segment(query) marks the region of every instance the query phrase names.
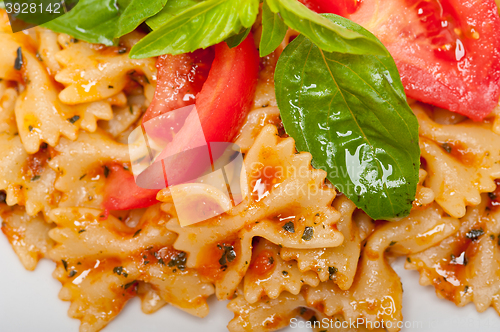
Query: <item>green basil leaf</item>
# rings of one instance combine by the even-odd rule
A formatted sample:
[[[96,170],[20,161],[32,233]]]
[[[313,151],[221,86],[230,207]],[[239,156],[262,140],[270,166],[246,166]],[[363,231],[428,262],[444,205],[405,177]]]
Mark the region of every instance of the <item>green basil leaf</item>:
[[[76,6],[69,12],[43,25],[45,27],[57,32],[68,34],[76,38],[87,41],[91,43],[101,43],[109,46],[113,45],[114,41],[116,28],[120,11],[118,6],[116,0],[80,0]]]
[[[418,121],[407,104],[402,84],[394,61],[391,56],[359,55],[325,52],[301,34],[283,52],[278,62],[275,75],[276,97],[286,132],[295,139],[298,151],[309,151],[313,156],[313,166],[327,171],[329,180],[358,206],[374,219],[394,219],[408,215],[415,197],[419,168]],[[377,42],[376,38],[360,26],[350,22],[345,27],[365,36],[368,41]],[[341,27],[344,23],[335,15],[324,16]]]
[[[76,38],[93,43],[101,43],[109,46],[114,44],[116,38],[120,37],[132,31],[147,18],[154,15],[162,9],[167,0],[80,0],[76,6],[69,12],[43,25],[45,27],[57,32],[66,33]]]
[[[246,28],[248,29],[244,29],[243,31],[236,35],[232,36],[227,39],[226,40],[227,45],[231,48],[237,47],[239,45],[244,41],[250,32],[251,30],[251,28]]]
[[[117,28],[115,35],[115,37],[120,37],[132,31],[148,18],[156,14],[161,11],[167,2],[167,0],[128,0],[128,3],[126,7],[119,17]],[[170,2],[178,2],[173,0]]]
[[[146,24],[153,30],[155,30],[162,26],[175,16],[181,13],[191,7],[199,3],[202,0],[170,0],[159,13],[153,16],[146,20]]]
[[[236,5],[240,19],[242,25],[246,28],[250,28],[254,23],[258,14],[259,10],[259,0],[239,0],[239,4]]]
[[[198,3],[170,19],[163,25],[149,34],[134,46],[129,54],[133,58],[142,58],[156,56],[163,54],[173,54],[173,55],[191,52],[197,49],[209,47],[222,41],[235,34],[239,33],[243,27],[241,20],[241,14],[234,10],[235,6],[241,5],[245,2],[250,0],[238,0],[235,4],[235,0],[209,0]],[[259,0],[251,0],[257,2]],[[256,17],[252,19],[255,21]]]
[[[318,14],[308,9],[307,7],[296,0],[267,0],[272,11],[275,13],[279,12],[285,23],[291,28],[303,34],[323,50],[329,52],[335,52],[355,54],[363,54],[386,55],[386,49],[379,43],[374,42],[358,32],[344,27],[346,25],[333,22]],[[349,21],[348,19],[338,17],[341,23]]]
[[[261,57],[266,56],[275,50],[281,43],[285,37],[288,29],[287,25],[283,21],[278,14],[273,13],[270,9],[266,0],[263,4],[262,11],[262,34],[259,47],[259,52]]]

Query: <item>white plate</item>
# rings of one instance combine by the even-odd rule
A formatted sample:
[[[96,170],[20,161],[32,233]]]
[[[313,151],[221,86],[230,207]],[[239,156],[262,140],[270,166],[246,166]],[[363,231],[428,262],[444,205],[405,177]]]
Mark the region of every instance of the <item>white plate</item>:
[[[51,277],[55,264],[47,260],[41,261],[35,272],[29,272],[24,269],[11,248],[3,233],[0,237],[0,332],[78,332],[79,321],[67,317],[68,302],[60,301],[57,296],[60,289],[60,283]],[[472,331],[489,332],[500,332],[500,318],[492,308],[481,314],[477,313],[474,306],[470,304],[463,308],[457,308],[453,303],[437,298],[432,287],[423,287],[418,284],[418,273],[414,271],[406,271],[403,267],[404,260],[398,260],[393,266],[402,279],[404,287],[404,315],[405,323],[414,326],[409,328],[403,328],[404,331],[447,332],[468,332]],[[144,315],[140,309],[140,301],[136,298],[129,303],[118,317],[105,328],[103,332],[136,332],[140,331],[155,332],[199,332],[227,332],[226,326],[233,314],[225,308],[226,302],[210,301],[211,312],[209,316],[203,319],[196,318],[170,306],[166,306],[153,315]],[[296,332],[311,331],[305,328],[289,328],[282,332]]]

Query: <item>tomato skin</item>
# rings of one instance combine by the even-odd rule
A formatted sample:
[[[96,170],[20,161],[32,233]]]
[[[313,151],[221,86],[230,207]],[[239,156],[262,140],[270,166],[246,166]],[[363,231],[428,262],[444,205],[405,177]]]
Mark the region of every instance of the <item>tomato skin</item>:
[[[298,0],[312,10],[319,13],[333,13],[338,15],[345,16],[353,13],[356,11],[362,0]]]
[[[196,100],[196,106],[207,142],[231,142],[236,136],[242,124],[252,105],[258,78],[259,66],[259,55],[254,43],[253,35],[251,34],[236,48],[230,49],[224,42],[215,46],[216,56],[210,71],[209,76]]]
[[[224,42],[215,46],[215,57],[208,76],[196,98],[196,107],[206,142],[231,142],[236,136],[244,120],[252,105],[258,77],[259,65],[259,56],[251,33],[238,47],[230,49]],[[138,187],[135,182],[133,175],[125,170],[113,167],[106,182],[105,197],[103,205],[106,210],[123,210],[149,206],[157,202],[156,195],[159,190],[151,190]],[[189,117],[184,126],[171,143],[158,159],[187,150],[197,145],[192,138],[196,129],[189,125]],[[193,174],[199,166],[194,163],[192,154],[187,153],[182,160],[171,158],[166,159],[164,166],[176,174],[177,178],[182,178],[183,174]],[[189,100],[184,104],[180,102],[178,98],[172,98],[173,102],[164,103],[162,108],[159,101],[153,101],[149,118],[153,117],[183,106],[189,105]],[[192,88],[194,84],[183,82],[175,96],[181,96],[188,84]],[[164,77],[172,77],[173,74],[159,76],[158,86],[165,86],[165,82],[161,81]],[[155,100],[164,94],[164,90],[155,94]]]
[[[142,119],[142,124],[151,119],[175,109],[190,105],[195,103],[195,98],[202,88],[208,76],[209,71],[214,58],[214,52],[212,48],[202,50],[197,50],[191,53],[176,55],[163,55],[158,57],[156,65],[157,69],[157,85],[154,98],[147,110]]]
[[[262,250],[256,257],[252,257],[252,261],[249,268],[255,273],[260,276],[263,276],[269,273],[275,266],[275,260],[272,251],[268,250]]]
[[[355,12],[348,15],[336,12],[363,26],[377,36],[387,48],[396,62],[407,96],[420,101],[438,106],[466,116],[476,121],[484,119],[498,103],[500,92],[500,20],[495,0],[363,0]],[[314,4],[329,2],[321,0],[306,0]]]
[[[107,167],[110,171],[106,181],[103,206],[106,211],[113,210],[122,210],[142,208],[148,207],[156,203],[157,203],[156,196],[159,190],[151,190],[138,187],[135,183],[134,177],[132,173],[124,169],[121,165],[114,164]]]
[[[175,136],[172,142],[156,159],[162,160],[163,167],[167,172],[167,178],[175,179],[175,184],[192,179],[194,175],[202,175],[205,165],[199,151],[194,149],[209,142],[232,142],[236,136],[242,124],[252,105],[258,78],[259,64],[259,55],[254,43],[253,34],[249,35],[238,47],[231,49],[224,42],[215,46],[215,58],[208,77],[196,100],[196,109],[203,132],[204,140],[203,142],[197,126],[188,124],[195,124],[196,120],[188,118],[185,125]],[[213,153],[211,157],[215,160],[219,156]]]

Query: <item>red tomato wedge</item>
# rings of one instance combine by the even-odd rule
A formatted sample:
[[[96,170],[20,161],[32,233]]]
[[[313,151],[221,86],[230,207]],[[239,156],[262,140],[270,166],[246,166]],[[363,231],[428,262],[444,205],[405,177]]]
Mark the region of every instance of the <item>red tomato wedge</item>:
[[[209,76],[196,100],[196,106],[207,142],[231,142],[236,136],[242,124],[252,105],[258,78],[259,68],[259,55],[254,43],[254,35],[250,34],[237,48],[230,49],[225,42],[215,46],[215,58]]]
[[[205,137],[207,142],[231,142],[235,137],[252,105],[257,82],[259,67],[259,56],[251,33],[238,47],[230,49],[224,42],[215,46],[215,56],[207,78],[200,92],[196,97],[196,106]],[[112,168],[106,183],[103,207],[107,210],[124,210],[148,206],[156,203],[156,195],[159,190],[148,190],[137,186],[131,173],[125,171]],[[189,104],[189,100],[185,100],[186,104],[181,103],[177,98],[175,102],[165,102],[159,99],[163,96],[171,96],[166,89],[156,94],[148,113],[151,109],[150,118]],[[172,150],[183,151],[190,148],[189,134],[192,130],[187,122],[171,144]],[[158,86],[167,87],[169,82],[163,82],[164,78],[178,77],[177,75],[165,70],[163,74],[158,76]],[[172,167],[178,167],[180,172],[184,172],[190,168],[191,160],[182,160]],[[176,96],[181,96],[188,91],[183,88],[177,90]],[[200,83],[194,82],[189,81],[190,88]],[[184,71],[183,79],[186,83],[185,75],[191,71]],[[122,172],[128,173],[126,177]]]
[[[356,11],[362,0],[300,0],[302,3],[312,10],[321,13],[334,13],[338,15],[345,16],[353,13]]]
[[[358,3],[355,11],[348,14],[325,4],[334,2],[334,0],[301,0],[309,7],[320,12],[331,12],[342,15],[361,25],[376,35],[387,48],[397,64],[405,90],[409,97],[463,114],[476,121],[484,119],[498,103],[500,92],[500,21],[495,0],[364,0]]]
[[[105,198],[103,204],[107,214],[110,210],[123,210],[135,208],[142,208],[150,206],[157,202],[156,197],[158,190],[150,190],[141,188],[136,185],[133,174],[129,171],[126,170],[120,165],[115,164],[108,166],[110,172],[106,180],[105,193]]]
[[[143,123],[153,118],[170,111],[176,109],[193,104],[197,95],[201,90],[208,76],[214,57],[214,52],[212,47],[204,50],[198,50],[192,53],[176,55],[163,55],[158,57],[156,65],[157,69],[157,85],[154,98],[148,109],[142,119]]]

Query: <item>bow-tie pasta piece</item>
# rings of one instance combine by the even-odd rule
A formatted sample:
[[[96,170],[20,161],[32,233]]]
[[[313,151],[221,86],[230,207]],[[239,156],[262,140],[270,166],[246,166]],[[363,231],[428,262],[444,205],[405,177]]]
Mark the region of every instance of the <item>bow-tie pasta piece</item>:
[[[478,207],[469,207],[465,216],[460,219],[461,225],[459,230],[456,234],[441,241],[438,245],[416,254],[408,256],[405,268],[417,270],[421,273],[420,280],[421,285],[433,285],[438,296],[450,300],[460,307],[473,302],[479,312],[485,311],[489,306],[493,306],[498,313],[500,313],[500,282],[498,278],[500,271],[500,213],[498,209],[492,211],[488,206],[488,197],[483,194],[483,201]]]
[[[161,212],[158,204],[147,209],[134,227],[130,227],[123,221],[111,216],[104,220],[99,210],[83,208],[61,208],[51,211],[51,218],[57,226],[48,233],[56,244],[48,255],[58,265],[54,275],[63,285],[60,295],[60,299],[72,302],[68,315],[82,321],[82,329],[86,331],[98,331],[117,315],[129,299],[137,295],[139,282],[147,284],[158,296],[161,304],[169,303],[191,314],[201,317],[208,315],[208,307],[206,300],[213,292],[213,286],[201,280],[197,272],[185,266],[185,254],[172,248],[176,235],[165,229],[163,225],[168,216]]]
[[[436,202],[442,206],[445,211],[455,218],[464,217],[466,210],[466,206],[475,206],[481,202],[481,193],[492,192],[495,188],[495,179],[500,178],[500,135],[494,133],[491,129],[492,124],[472,122],[468,120],[454,125],[441,125],[430,119],[420,105],[414,104],[413,109],[419,121],[420,127],[419,132],[421,153],[426,163],[426,169],[428,175],[424,183],[434,192]]]
[[[0,190],[5,190],[6,194],[6,203],[11,206],[16,204],[25,206],[28,215],[33,216],[37,215],[41,210],[47,215],[51,209],[57,206],[59,194],[54,188],[54,184],[56,177],[56,173],[47,165],[48,161],[51,157],[53,150],[44,143],[41,149],[36,153],[31,155],[27,154],[23,147],[19,136],[12,136],[4,133],[0,135],[0,170]]]
[[[167,228],[180,235],[174,244],[175,248],[189,253],[187,264],[191,267],[195,267],[216,283],[216,295],[220,298],[230,298],[244,275],[251,257],[251,248],[252,238],[258,236],[278,245],[293,248],[311,248],[336,247],[342,244],[343,236],[337,229],[336,224],[339,219],[339,214],[331,205],[336,193],[324,183],[326,174],[323,170],[315,170],[310,166],[311,155],[307,153],[295,153],[294,141],[290,138],[282,139],[277,136],[277,127],[268,124],[261,132],[245,158],[246,176],[241,177],[242,185],[247,194],[245,199],[241,204],[224,214],[206,221],[188,227],[180,227],[178,220],[174,218],[167,223]],[[157,197],[161,201],[167,202],[165,209],[173,208],[168,190],[162,190]],[[220,263],[222,256],[232,249],[234,256],[224,264]]]
[[[254,303],[263,298],[267,297],[271,299],[276,299],[282,292],[286,291],[294,295],[298,295],[303,285],[316,286],[320,283],[319,279],[315,273],[311,271],[303,273],[297,268],[297,263],[292,261],[286,262],[279,255],[280,247],[262,238],[257,238],[258,243],[254,247],[252,253],[252,258],[250,265],[244,278],[243,287],[244,298],[250,303]]]
[[[293,295],[283,291],[277,299],[270,299],[264,298],[253,304],[248,303],[241,294],[231,301],[228,305],[228,309],[234,313],[234,317],[229,323],[227,327],[230,332],[269,332],[278,330],[289,325],[291,319],[299,315],[300,307],[305,306],[303,295]]]
[[[66,139],[61,139],[60,143],[55,147],[56,155],[48,163],[53,170],[57,172],[58,176],[55,185],[56,189],[63,193],[59,205],[60,207],[75,206],[82,206],[94,208],[101,208],[101,204],[103,199],[103,189],[107,176],[111,170],[107,165],[114,163],[125,165],[129,162],[129,150],[127,145],[118,143],[112,139],[101,130],[94,133],[89,133],[81,132],[77,140],[73,141]]]
[[[53,247],[54,243],[48,235],[49,230],[54,226],[45,221],[41,215],[29,216],[26,212],[24,208],[19,206],[9,207],[4,204],[0,204],[0,218],[2,221],[2,231],[6,236],[22,264],[28,270],[33,271],[36,267],[39,260],[46,257],[48,251]]]
[[[332,280],[343,290],[349,289],[352,284],[356,271],[360,254],[361,246],[361,239],[358,228],[353,215],[356,209],[355,204],[346,197],[342,196],[334,200],[334,206],[340,214],[340,220],[337,226],[344,236],[344,241],[341,246],[334,248],[308,249],[301,249],[281,248],[281,256],[286,262],[293,259],[298,262],[298,267],[302,272],[313,271],[317,273],[321,281]]]
[[[126,88],[135,85],[141,86],[146,90],[154,90],[156,82],[155,58],[139,59],[129,59],[128,50],[132,45],[120,47],[108,47],[101,45],[87,43],[82,41],[70,42],[63,42],[66,48],[54,55],[62,68],[55,76],[55,80],[66,87],[59,94],[60,100],[66,104],[72,105],[102,100],[110,97],[122,91]],[[121,40],[125,44],[132,44],[136,33],[131,36],[125,37]]]
[[[279,110],[277,106],[266,107],[260,108],[253,110],[249,113],[245,122],[241,129],[235,142],[241,149],[242,153],[247,153],[248,151],[254,143],[256,138],[266,124],[271,124],[277,126],[278,128],[282,127]]]
[[[317,288],[306,288],[305,298],[309,307],[318,309],[329,317],[341,313],[346,319],[355,321],[359,318],[363,319],[367,326],[379,324],[384,320],[388,331],[398,331],[397,325],[402,319],[402,286],[399,278],[389,264],[386,257],[386,252],[397,255],[422,251],[437,243],[457,231],[458,227],[458,220],[442,216],[443,212],[438,207],[434,206],[422,211],[414,211],[407,217],[398,222],[386,222],[375,231],[368,239],[360,260],[353,284],[347,291],[343,291],[331,281],[321,283]]]
[[[58,43],[58,34],[48,29],[40,27],[35,27],[39,40],[40,45],[37,53],[37,57],[44,63],[50,75],[54,75],[61,70],[61,67],[54,56],[62,49]]]
[[[15,105],[18,95],[18,94],[11,81],[2,80],[0,83],[0,133],[5,133],[13,135],[13,134],[17,133],[17,128],[15,120]]]
[[[140,282],[137,290],[137,294],[141,300],[141,310],[146,314],[153,314],[167,304],[167,302],[163,300],[160,296],[158,291],[150,284],[142,282]]]

